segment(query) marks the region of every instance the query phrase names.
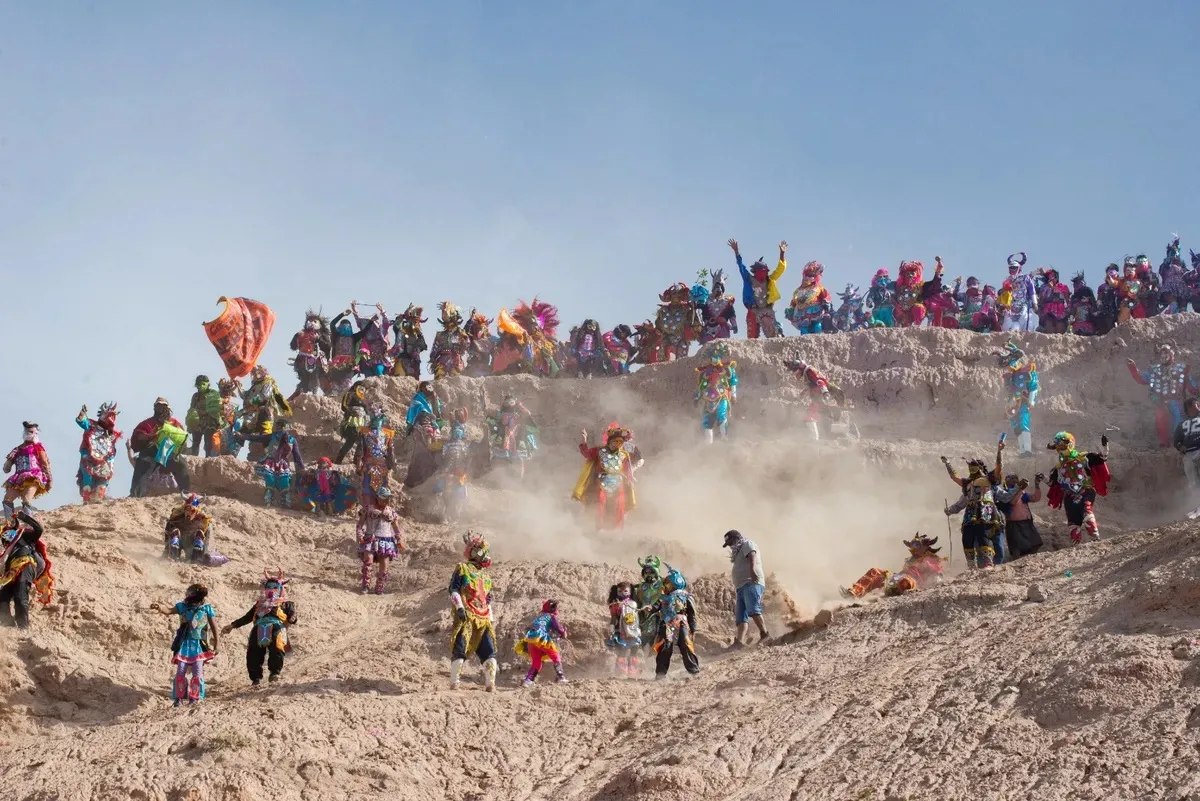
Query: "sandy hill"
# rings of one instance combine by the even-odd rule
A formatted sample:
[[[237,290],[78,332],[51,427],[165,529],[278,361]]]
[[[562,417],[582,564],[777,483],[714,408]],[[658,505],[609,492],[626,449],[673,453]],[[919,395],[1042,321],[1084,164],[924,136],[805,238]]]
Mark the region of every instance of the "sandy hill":
[[[1112,428],[1114,486],[1099,506],[1104,543],[1048,551],[991,573],[961,575],[926,593],[846,607],[836,593],[870,566],[896,567],[904,555],[899,539],[918,529],[948,539],[941,503],[956,494],[936,456],[991,455],[1005,418],[993,352],[1006,340],[945,331],[887,331],[732,345],[742,378],[732,442],[703,446],[692,401],[695,361],[655,366],[622,380],[454,379],[440,389],[449,406],[479,411],[511,390],[531,408],[543,430],[542,450],[523,485],[497,471],[472,490],[468,522],[492,541],[502,664],[500,693],[483,694],[472,671],[458,693],[447,690],[449,615],[445,589],[463,528],[407,519],[409,547],[384,596],[358,596],[352,524],[263,509],[250,466],[229,459],[193,460],[190,466],[220,525],[215,546],[232,561],[217,569],[162,562],[159,533],[171,499],[126,500],[49,512],[47,536],[63,590],[56,605],[35,614],[29,634],[0,629],[0,792],[30,801],[278,799],[1072,799],[1200,798],[1200,680],[1196,626],[1200,532],[1187,522],[1177,455],[1156,449],[1144,390],[1129,380],[1125,358],[1149,364],[1157,340],[1173,338],[1187,361],[1200,345],[1200,322],[1188,316],[1148,321],[1098,340],[1024,334],[1018,341],[1038,360],[1044,388],[1034,424],[1036,445],[1066,427],[1087,447]],[[249,608],[264,568],[279,566],[290,576],[301,616],[282,686],[251,692],[243,665],[245,629],[225,639],[208,671],[210,699],[196,709],[172,710],[168,702],[170,619],[146,611],[151,601],[174,602],[190,581],[206,581],[222,622]],[[657,552],[692,576],[700,607],[702,676],[659,683],[612,678],[602,649],[607,586],[636,572],[635,556]],[[595,535],[567,497],[580,464],[574,449],[581,427],[597,433],[613,418],[634,429],[648,462],[639,476],[640,505],[625,532]],[[729,657],[732,597],[720,535],[733,526],[760,542],[771,575],[770,620],[779,641]],[[781,356],[799,354],[827,371],[855,401],[864,439],[858,444],[806,442],[794,383],[780,366]],[[567,685],[518,689],[524,666],[510,648],[544,597],[558,597],[571,632]],[[307,397],[296,413],[309,457],[336,450],[337,401]],[[369,390],[398,420],[415,385],[403,379],[379,379]],[[1061,517],[1041,505],[1042,527],[1054,545],[1065,545]],[[1050,457],[1007,461],[1025,476],[1050,467]],[[828,628],[808,623],[822,606],[835,610]]]

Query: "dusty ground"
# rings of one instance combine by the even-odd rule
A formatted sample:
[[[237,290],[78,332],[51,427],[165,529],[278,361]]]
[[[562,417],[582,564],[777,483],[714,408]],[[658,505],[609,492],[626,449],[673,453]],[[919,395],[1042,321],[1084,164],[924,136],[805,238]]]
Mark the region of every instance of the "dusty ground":
[[[233,561],[222,568],[192,568],[161,562],[159,533],[170,499],[120,501],[46,515],[63,596],[50,610],[37,613],[29,636],[0,629],[0,793],[38,801],[85,799],[645,799],[1200,799],[1200,663],[1196,659],[1200,530],[1178,520],[1194,503],[1181,495],[1177,456],[1154,449],[1143,394],[1124,370],[1127,356],[1147,364],[1157,338],[1175,338],[1188,359],[1200,341],[1200,323],[1190,318],[1150,321],[1097,341],[1024,335],[1041,368],[1044,389],[1035,420],[1035,445],[1067,427],[1088,447],[1112,426],[1114,488],[1098,507],[1106,542],[1044,553],[985,575],[961,575],[928,593],[845,608],[836,593],[869,566],[896,567],[904,553],[898,539],[919,529],[948,540],[941,503],[955,493],[936,456],[990,455],[1004,418],[992,352],[1005,339],[936,331],[890,331],[733,345],[743,380],[733,442],[708,448],[696,444],[692,362],[657,366],[620,381],[540,381],[528,377],[453,380],[441,388],[449,405],[479,410],[512,389],[530,406],[544,430],[543,452],[524,487],[493,474],[471,497],[471,521],[492,540],[502,664],[500,693],[484,695],[473,670],[459,693],[446,690],[449,623],[445,589],[462,530],[408,520],[410,550],[383,597],[357,595],[352,526],[261,509],[249,466],[223,459],[192,462],[220,526],[216,546]],[[208,582],[220,619],[229,621],[249,608],[264,566],[290,574],[301,617],[282,686],[251,692],[242,662],[246,630],[228,637],[208,671],[210,699],[197,709],[173,710],[168,703],[170,620],[146,611],[151,601],[174,602],[192,580]],[[657,552],[692,576],[701,608],[701,677],[659,683],[611,678],[602,647],[607,586],[636,572],[635,556]],[[566,497],[580,463],[573,449],[581,427],[598,433],[611,418],[633,427],[648,460],[638,486],[642,502],[626,532],[596,536]],[[771,576],[770,618],[779,642],[727,657],[732,592],[720,540],[734,526],[760,542]],[[803,440],[794,387],[777,365],[782,354],[802,353],[841,383],[859,406],[863,443],[812,448]],[[512,641],[548,596],[558,597],[571,632],[567,684],[522,691]],[[333,400],[305,399],[297,411],[311,458],[337,447],[322,431],[337,417]],[[371,389],[398,418],[414,382],[387,378]],[[1060,516],[1039,507],[1051,545],[1065,545]],[[1040,457],[1009,464],[1027,476],[1051,463]],[[828,628],[806,623],[822,607],[835,610]]]

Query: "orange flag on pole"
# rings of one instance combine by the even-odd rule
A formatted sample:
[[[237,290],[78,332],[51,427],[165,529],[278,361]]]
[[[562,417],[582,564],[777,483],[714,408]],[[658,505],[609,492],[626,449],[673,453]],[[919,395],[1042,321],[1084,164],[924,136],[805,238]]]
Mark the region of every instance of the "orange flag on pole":
[[[222,296],[217,303],[225,303],[225,308],[215,320],[203,323],[206,333],[222,360],[230,378],[236,379],[246,376],[255,365],[265,346],[275,323],[275,313],[263,303],[247,298],[229,298]]]

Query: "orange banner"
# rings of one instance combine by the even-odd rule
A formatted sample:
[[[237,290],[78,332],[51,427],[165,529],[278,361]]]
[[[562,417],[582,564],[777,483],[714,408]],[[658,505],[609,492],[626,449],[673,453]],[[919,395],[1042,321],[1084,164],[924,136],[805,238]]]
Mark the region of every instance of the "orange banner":
[[[230,378],[236,379],[246,376],[255,365],[265,346],[275,323],[275,314],[268,306],[255,300],[244,298],[229,298],[222,296],[217,302],[226,304],[221,314],[214,320],[203,323],[206,333],[222,360]]]

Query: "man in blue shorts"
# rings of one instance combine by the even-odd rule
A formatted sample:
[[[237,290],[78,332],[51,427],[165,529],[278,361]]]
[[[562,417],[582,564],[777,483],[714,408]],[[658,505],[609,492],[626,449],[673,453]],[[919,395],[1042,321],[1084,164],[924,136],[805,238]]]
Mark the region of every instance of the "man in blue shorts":
[[[765,572],[762,565],[761,555],[756,544],[734,529],[725,533],[724,546],[731,549],[732,579],[736,592],[736,633],[731,648],[742,648],[748,622],[753,620],[758,629],[761,642],[770,638],[762,616],[762,601],[765,588]]]

